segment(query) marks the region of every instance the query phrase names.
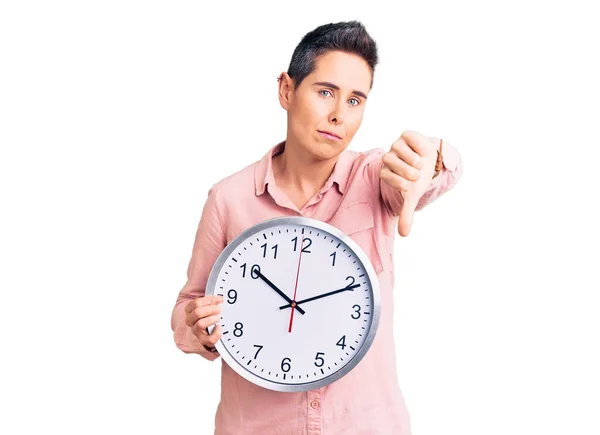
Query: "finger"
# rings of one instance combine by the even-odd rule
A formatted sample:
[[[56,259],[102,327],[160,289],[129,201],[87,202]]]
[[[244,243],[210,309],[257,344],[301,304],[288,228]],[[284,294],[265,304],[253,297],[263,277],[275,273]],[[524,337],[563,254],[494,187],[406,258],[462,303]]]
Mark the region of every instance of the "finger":
[[[388,168],[383,166],[380,173],[380,178],[384,181],[394,189],[399,191],[404,192],[408,191],[412,182],[400,176]]]
[[[426,144],[427,146],[427,138],[416,132],[406,130],[408,131],[403,132],[401,136],[410,148],[416,153],[423,158],[427,154],[428,150]]]
[[[417,169],[422,169],[424,161],[422,157],[410,147],[406,141],[402,138],[401,138],[393,144],[390,150],[392,154],[396,154],[400,160]]]
[[[197,308],[202,306],[218,304],[223,302],[223,296],[217,295],[209,295],[211,296],[206,296],[194,299],[186,305],[186,310],[185,308],[186,313],[189,313]]]
[[[419,170],[412,166],[408,163],[400,158],[395,152],[389,152],[383,155],[382,160],[385,166],[393,172],[398,175],[406,179],[411,181],[415,181],[419,179],[420,174]],[[416,155],[414,152],[410,151],[411,153]],[[415,157],[419,158],[418,156]]]
[[[416,207],[413,203],[409,198],[406,197],[401,209],[398,222],[398,232],[402,237],[406,237],[409,233],[412,225],[414,215],[415,207]]]
[[[213,325],[220,321],[221,317],[220,315],[213,315],[199,320],[196,324],[199,328],[206,330],[208,327]]]
[[[210,335],[207,329],[210,326],[214,324],[220,320],[220,316],[210,316],[195,323],[191,328],[193,334],[201,341],[206,339]]]
[[[217,325],[211,334],[205,339],[205,343],[204,344],[211,347],[214,347],[218,341],[222,338],[222,329],[221,325],[217,324]]]
[[[186,323],[188,326],[192,326],[198,321],[203,318],[213,315],[220,314],[221,312],[221,307],[218,305],[208,305],[206,306],[202,306],[197,308],[191,312],[186,315]]]

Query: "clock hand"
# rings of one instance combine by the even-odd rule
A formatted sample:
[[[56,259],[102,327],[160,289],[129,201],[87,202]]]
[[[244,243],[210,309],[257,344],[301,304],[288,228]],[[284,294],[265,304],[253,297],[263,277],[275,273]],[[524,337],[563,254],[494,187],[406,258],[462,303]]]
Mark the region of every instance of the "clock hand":
[[[349,290],[353,291],[353,289],[358,287],[361,285],[359,284],[354,284],[354,285],[326,293],[309,298],[299,301],[296,302],[296,308],[298,308],[297,306],[304,303],[329,296],[346,291],[350,291]],[[291,303],[289,304],[278,307],[281,309],[283,309],[291,307]]]
[[[256,270],[252,273],[255,273],[266,283],[289,303],[288,307],[293,305],[294,304],[295,308],[302,314],[304,315],[305,311],[301,308],[284,293],[267,278],[260,272],[260,271]]]

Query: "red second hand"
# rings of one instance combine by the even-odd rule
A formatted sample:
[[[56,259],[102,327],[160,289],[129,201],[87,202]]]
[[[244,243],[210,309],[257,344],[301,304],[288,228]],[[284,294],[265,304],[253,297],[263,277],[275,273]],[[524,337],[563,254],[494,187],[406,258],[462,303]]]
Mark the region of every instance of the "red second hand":
[[[291,309],[291,314],[290,319],[289,328],[288,332],[291,333],[292,331],[292,327],[294,312],[296,311],[295,307],[296,303],[296,294],[298,281],[302,252],[303,241],[304,237],[302,235],[301,247],[298,264],[297,273],[294,291],[294,295],[292,300]]]

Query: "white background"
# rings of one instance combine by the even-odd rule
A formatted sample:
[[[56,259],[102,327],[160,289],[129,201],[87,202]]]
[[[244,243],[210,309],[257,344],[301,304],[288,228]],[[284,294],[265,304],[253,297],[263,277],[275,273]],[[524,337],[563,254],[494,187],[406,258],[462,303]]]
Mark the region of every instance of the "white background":
[[[0,336],[0,432],[4,434],[211,433],[218,400],[220,365],[175,348],[169,318],[178,292],[184,284],[195,231],[206,196],[213,183],[262,157],[271,146],[285,138],[285,112],[278,103],[276,77],[287,68],[293,50],[304,34],[323,23],[360,19],[380,46],[380,62],[362,126],[350,149],[388,148],[405,129],[443,138],[460,150],[465,174],[455,188],[417,214],[410,237],[396,239],[396,294],[395,331],[400,385],[410,411],[414,435],[600,434],[600,390],[598,246],[599,83],[597,18],[588,2],[479,1],[359,2],[244,2],[207,6],[204,2],[112,1],[14,1],[0,4]]]

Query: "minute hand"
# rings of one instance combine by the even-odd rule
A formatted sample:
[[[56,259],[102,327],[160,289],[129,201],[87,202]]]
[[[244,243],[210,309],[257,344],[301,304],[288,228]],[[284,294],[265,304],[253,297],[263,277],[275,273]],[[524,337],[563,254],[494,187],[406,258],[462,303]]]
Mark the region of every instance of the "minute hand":
[[[358,287],[361,285],[359,284],[354,284],[354,285],[346,287],[326,293],[309,298],[299,301],[296,302],[296,305],[302,304],[308,302],[322,298],[346,291],[353,291],[353,289]],[[291,307],[291,304],[287,304],[279,307],[281,309],[283,309]]]

